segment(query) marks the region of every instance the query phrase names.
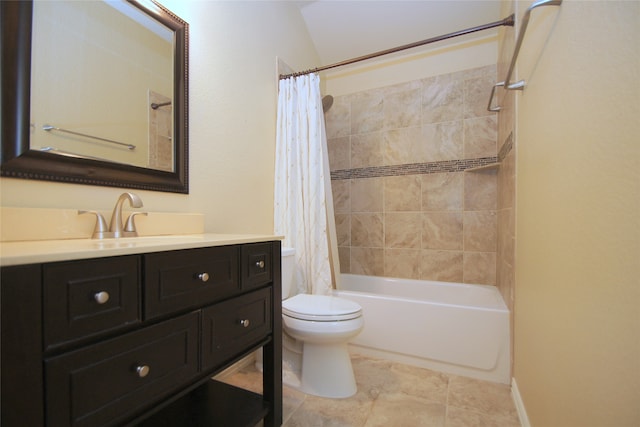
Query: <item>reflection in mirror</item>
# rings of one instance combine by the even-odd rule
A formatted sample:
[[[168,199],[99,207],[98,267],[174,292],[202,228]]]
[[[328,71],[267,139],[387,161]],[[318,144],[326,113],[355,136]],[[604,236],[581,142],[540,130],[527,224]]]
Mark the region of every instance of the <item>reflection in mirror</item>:
[[[162,170],[173,171],[172,142],[173,42],[173,31],[161,25],[133,6],[125,2],[77,1],[39,2],[33,6],[31,81],[31,149],[44,150],[56,154],[67,154]],[[118,85],[104,84],[117,79]]]
[[[1,3],[3,68],[2,77],[2,176],[188,193],[188,86],[187,82],[188,24],[154,1],[113,1],[26,1]]]

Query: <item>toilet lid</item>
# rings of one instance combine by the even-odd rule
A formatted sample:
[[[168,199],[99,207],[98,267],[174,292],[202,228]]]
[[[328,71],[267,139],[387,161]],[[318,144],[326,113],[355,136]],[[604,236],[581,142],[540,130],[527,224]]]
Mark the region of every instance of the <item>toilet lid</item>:
[[[337,297],[332,296],[299,294],[282,302],[282,308],[283,314],[296,319],[318,321],[337,321],[354,319],[361,316],[362,309],[360,305],[352,301]]]

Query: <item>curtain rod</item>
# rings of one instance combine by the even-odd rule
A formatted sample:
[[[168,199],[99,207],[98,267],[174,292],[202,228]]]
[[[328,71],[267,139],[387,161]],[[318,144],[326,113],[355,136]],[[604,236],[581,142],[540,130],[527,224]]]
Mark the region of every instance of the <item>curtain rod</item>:
[[[370,54],[347,60],[336,63],[307,70],[288,74],[280,74],[280,80],[318,72],[338,67],[355,63],[385,55],[428,44],[476,32],[501,26],[514,26],[514,13],[505,19],[486,24],[431,38],[397,47],[380,51]]]

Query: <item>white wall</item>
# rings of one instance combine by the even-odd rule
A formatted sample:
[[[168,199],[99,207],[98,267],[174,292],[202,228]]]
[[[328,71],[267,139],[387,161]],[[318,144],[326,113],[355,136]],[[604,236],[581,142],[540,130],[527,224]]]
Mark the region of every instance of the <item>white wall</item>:
[[[386,57],[382,57],[347,66],[326,72],[324,79],[326,83],[326,94],[337,96],[349,94],[444,74],[448,74],[473,68],[497,64],[497,36],[486,33],[473,38],[468,38],[463,42],[452,43],[444,45],[436,43],[413,49]]]
[[[636,1],[564,1],[560,8],[551,7],[534,12],[518,63],[519,78],[525,78],[528,84],[523,93],[517,95],[517,144],[515,334],[514,375],[532,427],[640,426],[640,210],[640,3]],[[518,2],[519,17],[530,3]]]
[[[276,76],[276,57],[280,57],[297,70],[318,66],[318,60],[297,7],[289,2],[163,0],[163,4],[190,24],[190,53],[189,73],[190,81],[190,195],[133,190],[142,197],[146,210],[165,212],[197,212],[205,214],[205,229],[209,232],[271,233],[273,228],[273,180],[277,83]],[[96,209],[110,210],[123,189],[1,178],[1,206]]]

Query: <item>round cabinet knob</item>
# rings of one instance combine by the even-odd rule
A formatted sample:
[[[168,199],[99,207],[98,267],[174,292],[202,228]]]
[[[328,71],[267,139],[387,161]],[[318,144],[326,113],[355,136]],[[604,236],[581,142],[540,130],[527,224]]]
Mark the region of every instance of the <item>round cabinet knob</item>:
[[[94,300],[99,304],[104,304],[108,301],[110,297],[109,293],[105,291],[102,291],[95,294],[94,295]]]
[[[246,328],[249,327],[250,323],[250,320],[248,319],[242,319],[241,321],[240,319],[240,324],[244,327]]]
[[[265,262],[263,260],[259,260],[261,261],[256,262],[256,266],[261,269],[265,267]]]
[[[135,368],[137,374],[140,378],[144,378],[145,377],[149,374],[150,370],[149,366],[145,365],[140,365]]]
[[[208,273],[204,272],[205,273],[199,273],[197,276],[198,279],[203,282],[207,282],[208,281],[210,277]]]

